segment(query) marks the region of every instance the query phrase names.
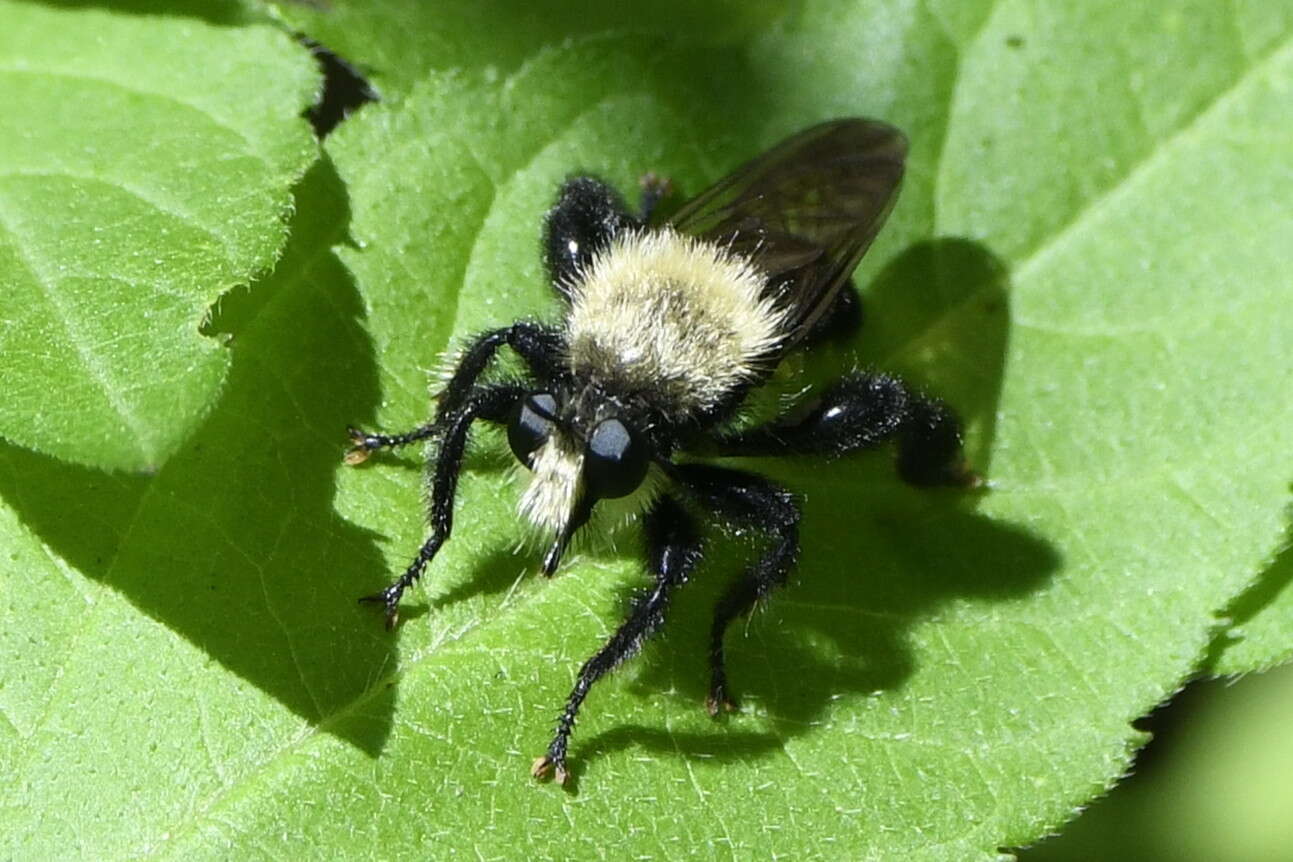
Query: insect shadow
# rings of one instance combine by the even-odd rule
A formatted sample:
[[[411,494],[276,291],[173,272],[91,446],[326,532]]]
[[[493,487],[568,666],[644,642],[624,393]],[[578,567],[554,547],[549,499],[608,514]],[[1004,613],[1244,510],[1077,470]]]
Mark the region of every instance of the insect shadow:
[[[1286,528],[1285,546],[1251,585],[1231,602],[1221,616],[1231,621],[1231,625],[1216,635],[1210,645],[1202,665],[1201,676],[1216,676],[1217,668],[1228,648],[1235,643],[1234,629],[1241,629],[1267,607],[1293,588],[1293,507],[1290,507],[1290,522]]]
[[[873,452],[827,464],[812,458],[760,460],[756,466],[802,496],[804,553],[796,577],[745,625],[746,637],[729,637],[729,669],[734,688],[751,708],[767,714],[776,731],[741,730],[739,717],[711,733],[671,733],[635,726],[619,726],[577,743],[574,757],[584,762],[620,749],[645,749],[662,755],[735,760],[779,750],[785,738],[810,730],[831,702],[899,688],[917,670],[910,631],[952,600],[994,601],[1020,596],[1040,588],[1059,566],[1055,547],[1020,526],[992,519],[974,511],[984,492],[914,489],[897,480],[887,455]],[[1009,329],[1007,270],[984,246],[962,239],[942,239],[915,244],[880,272],[864,293],[865,323],[849,360],[832,350],[807,370],[812,377],[827,381],[852,364],[892,371],[955,406],[966,422],[969,463],[991,482],[991,458]],[[646,648],[627,684],[637,695],[651,697],[667,691],[700,706],[706,694],[705,653],[709,614],[723,586],[752,556],[741,541],[714,534],[709,539],[723,550],[684,588],[658,641]]]
[[[379,399],[372,343],[361,326],[362,305],[350,275],[334,256],[316,251],[345,241],[349,216],[345,188],[325,158],[308,173],[298,188],[291,237],[276,274],[250,290],[226,296],[207,331],[231,337],[232,367],[217,406],[187,442],[152,475],[123,475],[72,464],[0,443],[0,494],[47,546],[87,577],[99,581],[309,722],[375,756],[389,732],[393,701],[389,688],[373,684],[396,665],[395,643],[355,601],[356,586],[349,573],[385,569],[374,535],[340,516],[333,508],[338,457],[337,431],[357,413],[375,410]],[[28,585],[46,603],[65,596],[68,617],[93,613],[56,577],[52,583]],[[115,667],[112,638],[77,638],[78,659]],[[334,720],[360,702],[363,721]],[[68,632],[85,623],[72,618]]]

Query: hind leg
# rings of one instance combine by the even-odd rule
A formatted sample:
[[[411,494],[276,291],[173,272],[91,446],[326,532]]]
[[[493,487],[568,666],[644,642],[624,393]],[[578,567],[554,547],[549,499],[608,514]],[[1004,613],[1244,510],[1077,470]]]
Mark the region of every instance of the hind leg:
[[[544,257],[553,287],[568,301],[570,287],[577,282],[581,272],[592,260],[597,253],[609,246],[615,236],[624,230],[639,227],[642,223],[629,212],[623,200],[615,190],[599,179],[585,176],[568,179],[561,187],[557,201],[546,215],[543,236]]]
[[[897,443],[897,470],[906,482],[920,486],[946,485],[974,487],[980,480],[964,463],[960,423],[947,405],[911,391],[901,380],[881,373],[856,373],[840,379],[817,398],[807,413],[791,421],[779,421],[719,439],[718,454],[729,456],[763,456],[793,454],[811,454],[835,457],[869,449],[891,440]]]

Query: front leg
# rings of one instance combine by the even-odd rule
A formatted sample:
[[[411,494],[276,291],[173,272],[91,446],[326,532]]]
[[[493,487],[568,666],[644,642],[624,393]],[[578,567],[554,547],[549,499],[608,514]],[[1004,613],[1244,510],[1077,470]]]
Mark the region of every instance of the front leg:
[[[881,373],[857,373],[844,377],[825,391],[805,414],[793,421],[780,421],[718,439],[718,454],[729,456],[762,456],[796,454],[810,454],[834,457],[872,448],[890,440],[898,442],[897,472],[905,481],[918,486],[945,485],[973,487],[981,481],[964,463],[960,423],[945,403],[912,392],[898,379]]]
[[[471,424],[478,418],[499,423],[506,422],[514,406],[524,395],[523,387],[515,385],[493,385],[474,389],[460,409],[450,415],[442,415],[437,421],[443,426],[443,435],[436,455],[431,481],[431,535],[424,543],[413,561],[398,579],[381,592],[363,597],[359,601],[382,603],[385,607],[387,629],[393,628],[398,620],[398,605],[403,592],[417,580],[443,544],[449,537],[452,529],[454,497]]]
[[[346,464],[362,463],[375,450],[406,445],[435,435],[448,418],[461,411],[464,403],[501,346],[508,345],[521,356],[537,379],[546,383],[561,375],[560,363],[563,352],[563,340],[558,330],[531,321],[520,321],[508,326],[478,335],[461,353],[456,366],[442,393],[435,420],[405,433],[395,435],[373,434],[351,426],[348,431],[353,446],[345,455]]]
[[[367,432],[352,425],[346,429],[352,445],[342,458],[347,465],[355,466],[366,461],[371,453],[380,449],[400,447],[430,437],[436,432],[437,424],[433,421],[403,433],[394,435]]]
[[[711,715],[736,710],[736,704],[729,691],[726,673],[723,641],[726,631],[733,620],[748,613],[755,604],[786,582],[799,556],[799,507],[790,492],[766,478],[742,471],[690,463],[677,467],[676,478],[697,502],[733,526],[749,528],[767,534],[772,541],[760,558],[732,583],[716,604],[711,630],[709,656],[711,679],[706,706]]]
[[[556,733],[545,754],[534,762],[531,773],[540,780],[553,773],[558,784],[567,781],[566,752],[578,711],[592,686],[599,678],[636,653],[644,640],[661,626],[673,589],[685,582],[702,555],[700,540],[690,516],[673,500],[663,496],[655,505],[646,518],[649,569],[655,579],[654,587],[635,598],[629,616],[603,647],[583,665],[558,721]]]
[[[455,369],[442,391],[438,415],[450,415],[457,411],[470,393],[473,386],[492,360],[499,348],[505,344],[513,349],[525,362],[535,379],[542,385],[548,385],[563,375],[562,360],[565,354],[564,339],[558,329],[531,321],[518,321],[509,326],[480,335],[460,353]]]

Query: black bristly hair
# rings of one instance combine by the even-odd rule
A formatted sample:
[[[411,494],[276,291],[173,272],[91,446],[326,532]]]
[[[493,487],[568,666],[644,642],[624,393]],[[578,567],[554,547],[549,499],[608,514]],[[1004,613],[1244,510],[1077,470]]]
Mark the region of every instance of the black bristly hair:
[[[623,230],[642,226],[645,220],[632,218],[619,194],[599,180],[589,177],[574,177],[562,185],[556,205],[548,212],[543,241],[544,258],[552,286],[569,302],[569,287],[575,283],[581,271],[588,266],[597,252],[607,247],[614,236]]]
[[[533,765],[534,776],[567,780],[567,748],[579,709],[594,682],[636,652],[645,638],[660,626],[675,590],[688,580],[703,556],[697,518],[712,518],[766,535],[767,545],[722,595],[715,607],[708,654],[710,681],[706,703],[711,715],[735,708],[724,661],[724,637],[729,625],[787,580],[799,556],[799,507],[791,492],[754,473],[693,462],[675,463],[675,453],[703,456],[846,455],[895,441],[899,474],[912,485],[972,485],[978,481],[962,461],[960,426],[951,410],[884,373],[847,374],[812,400],[771,423],[738,433],[722,429],[758,375],[745,367],[708,400],[682,401],[599,359],[580,365],[588,349],[573,342],[571,319],[608,258],[656,249],[691,262],[697,254],[714,254],[720,266],[739,256],[677,237],[686,229],[719,247],[745,250],[769,275],[763,295],[776,301],[765,306],[756,296],[747,315],[754,324],[772,322],[781,327],[780,352],[857,329],[861,308],[847,281],[852,267],[880,226],[896,191],[905,144],[894,129],[872,121],[848,120],[812,128],[757,159],[687,205],[665,227],[649,227],[650,213],[668,185],[653,177],[644,180],[642,213],[631,214],[616,191],[593,177],[576,177],[565,182],[545,220],[542,248],[552,286],[568,304],[564,327],[522,321],[478,335],[462,350],[430,423],[402,434],[384,435],[352,429],[348,462],[357,464],[374,451],[430,438],[435,443],[430,472],[430,535],[403,574],[385,590],[361,599],[384,605],[388,628],[396,625],[401,595],[424,571],[452,531],[454,497],[471,426],[477,419],[508,426],[510,448],[536,474],[522,505],[533,518],[557,534],[542,567],[551,576],[571,538],[599,501],[632,495],[652,470],[660,486],[643,498],[648,570],[653,580],[607,643],[580,668],[548,749]],[[778,222],[778,206],[823,197],[837,223],[842,211],[856,222],[851,230],[794,235]],[[528,382],[481,383],[498,350],[506,345],[524,360]],[[683,329],[705,315],[654,319],[646,308],[640,325]],[[820,254],[804,254],[810,242],[820,243]],[[634,319],[619,325],[633,338]],[[658,290],[676,289],[667,277]],[[643,239],[656,231],[656,247]],[[748,278],[738,266],[732,279]],[[692,344],[679,335],[679,350]]]

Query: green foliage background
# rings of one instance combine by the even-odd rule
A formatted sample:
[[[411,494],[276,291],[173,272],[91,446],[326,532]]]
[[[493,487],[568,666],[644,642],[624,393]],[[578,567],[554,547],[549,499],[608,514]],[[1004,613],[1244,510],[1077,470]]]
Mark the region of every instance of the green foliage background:
[[[1142,736],[1129,725],[1196,673],[1241,673],[1286,661],[1293,649],[1287,519],[1293,445],[1292,175],[1293,3],[834,2],[671,4],[624,17],[602,3],[417,3],[0,3],[0,518],[0,837],[4,857],[671,856],[692,854],[948,859],[996,858],[1057,828],[1122,774]],[[339,464],[347,423],[402,429],[426,418],[428,372],[457,337],[521,316],[559,313],[537,261],[538,222],[562,176],[592,170],[627,190],[649,169],[691,192],[801,126],[843,114],[884,117],[912,138],[909,175],[894,217],[857,275],[869,313],[860,341],[807,362],[808,381],[863,363],[900,372],[963,411],[973,463],[992,480],[986,495],[916,492],[897,483],[883,457],[755,464],[804,495],[806,550],[798,579],[733,639],[730,665],[745,711],[718,725],[703,714],[702,643],[710,602],[750,550],[718,535],[707,567],[680,597],[665,634],[590,697],[573,749],[575,788],[533,787],[526,775],[579,664],[609,634],[640,575],[635,533],[583,550],[556,580],[537,584],[529,552],[516,553],[515,488],[499,436],[483,431],[462,484],[456,531],[393,637],[353,598],[386,582],[423,538],[417,453],[349,470]],[[319,94],[318,73],[300,32],[351,60],[382,95],[317,145],[302,115]]]

